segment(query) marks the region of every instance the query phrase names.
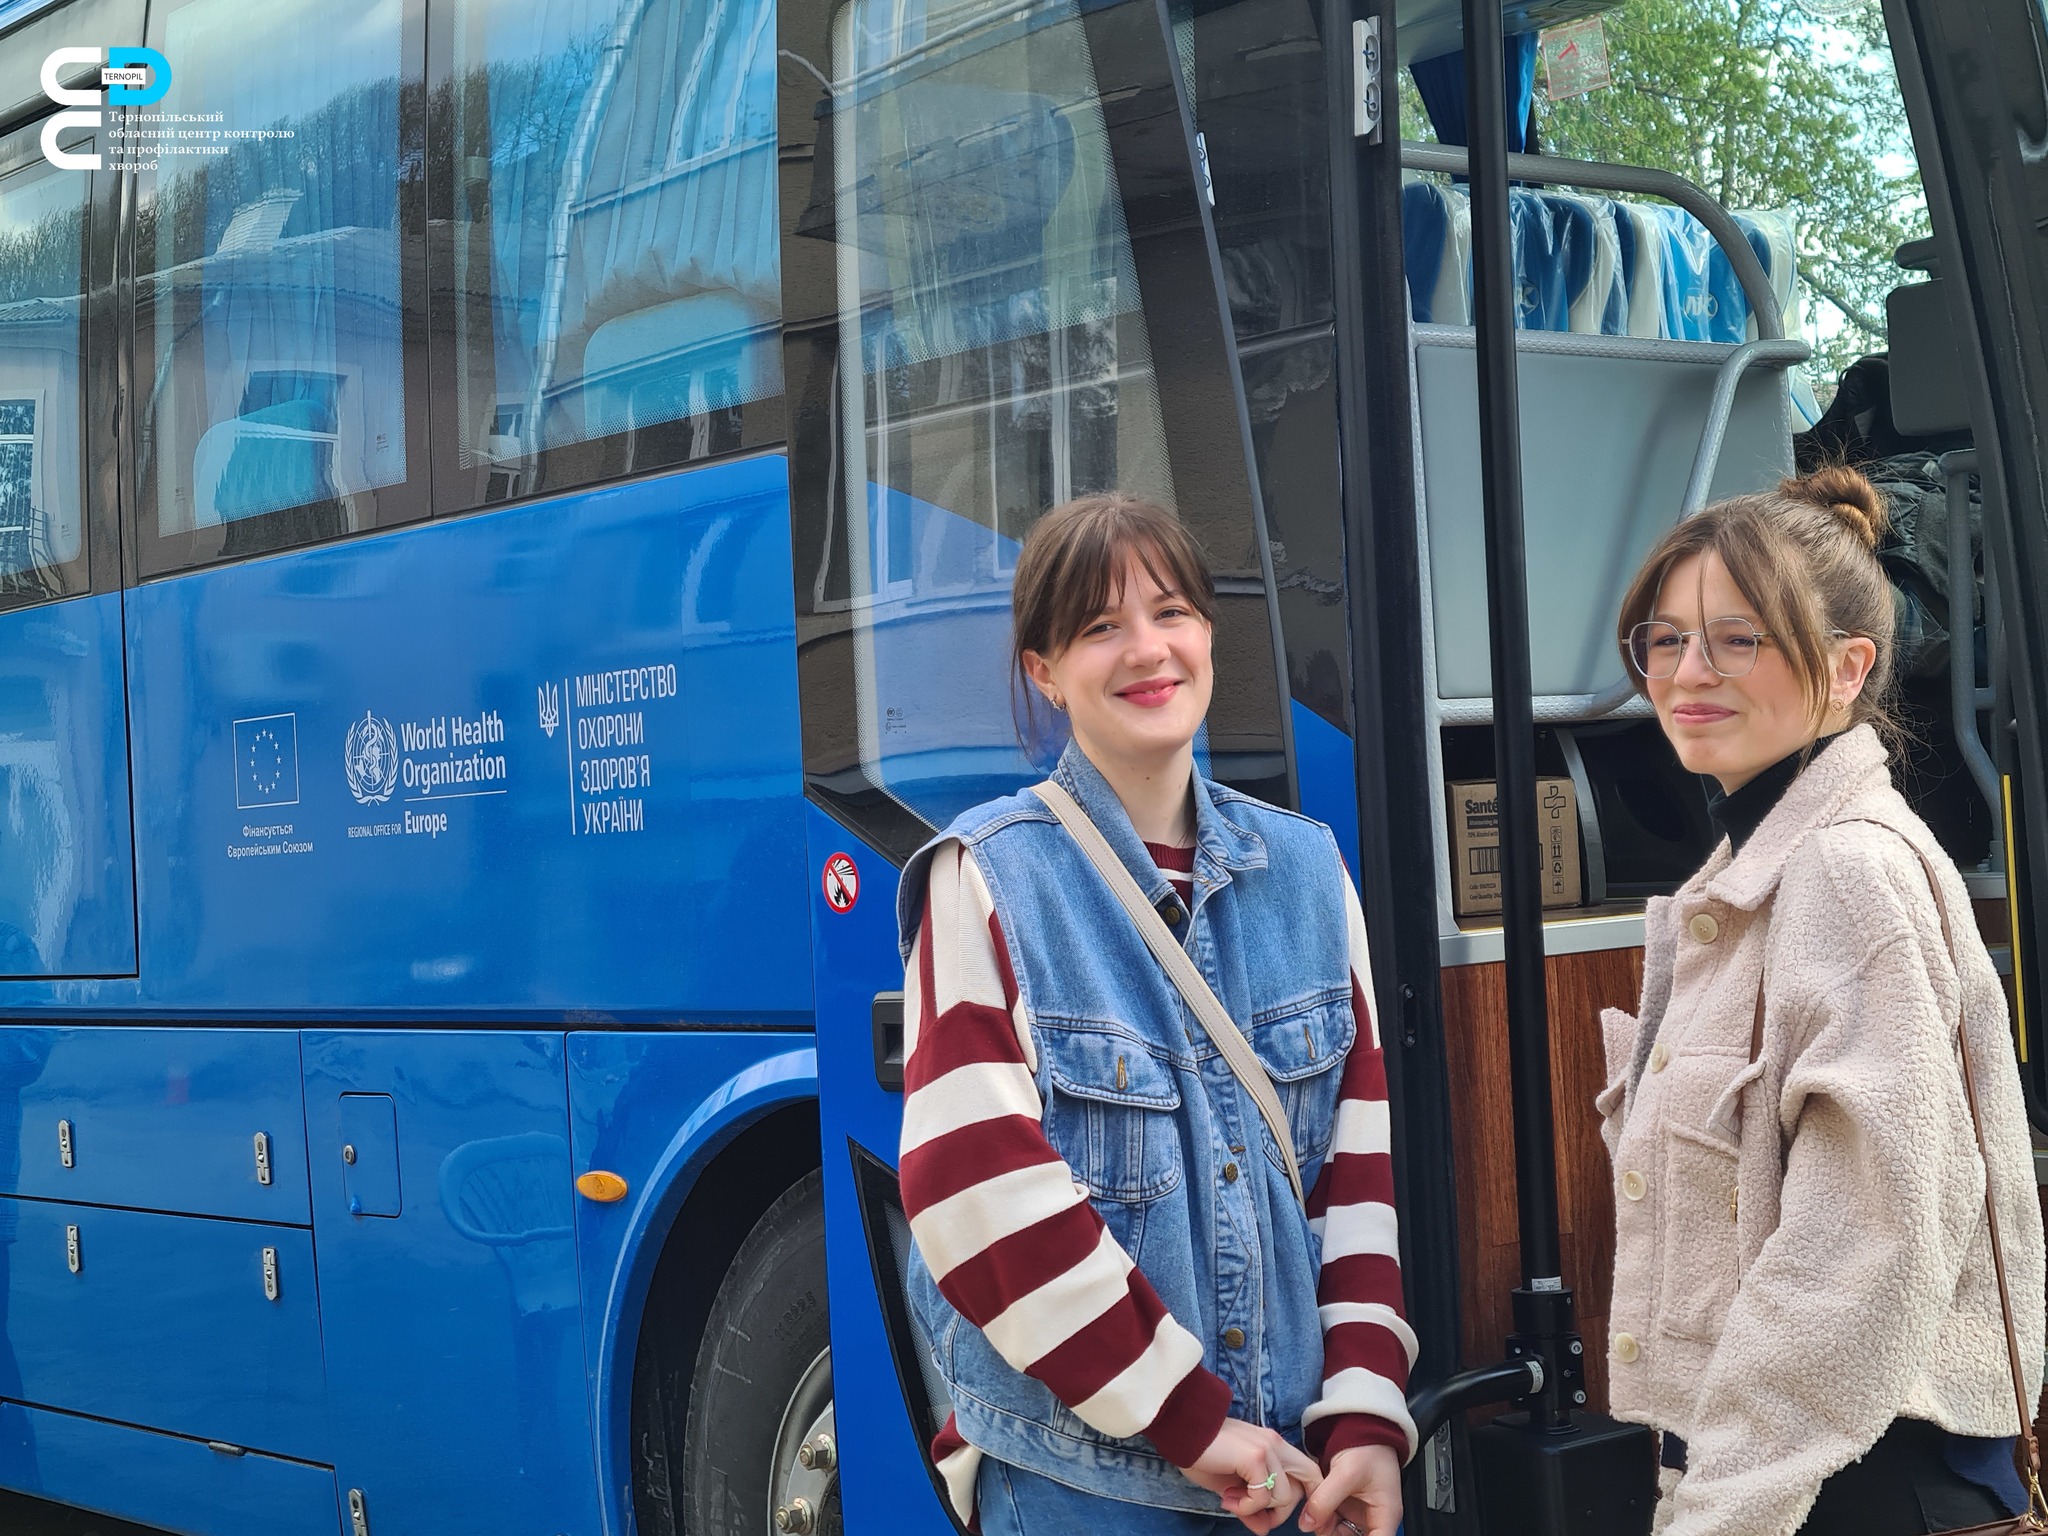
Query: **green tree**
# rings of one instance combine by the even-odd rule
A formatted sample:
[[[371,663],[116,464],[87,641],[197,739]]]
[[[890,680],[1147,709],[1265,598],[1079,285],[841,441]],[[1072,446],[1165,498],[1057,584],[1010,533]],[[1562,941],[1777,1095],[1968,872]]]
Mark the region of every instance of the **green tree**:
[[[1839,371],[1859,355],[1885,349],[1884,295],[1906,277],[1892,260],[1898,245],[1929,233],[1925,204],[1878,7],[1872,2],[1838,19],[1822,19],[1796,0],[1630,0],[1603,15],[1614,85],[1582,96],[1550,104],[1538,79],[1538,127],[1546,153],[1666,169],[1694,180],[1732,210],[1791,210],[1799,222],[1797,265],[1804,304],[1802,332],[1816,351],[1809,373],[1825,400]],[[1403,110],[1420,109],[1411,89]]]

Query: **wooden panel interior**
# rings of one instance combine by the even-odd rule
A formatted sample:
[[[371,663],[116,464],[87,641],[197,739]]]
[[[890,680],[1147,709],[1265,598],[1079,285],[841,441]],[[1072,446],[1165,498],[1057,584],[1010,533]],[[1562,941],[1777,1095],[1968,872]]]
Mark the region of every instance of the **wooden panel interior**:
[[[1453,1097],[1452,1132],[1457,1184],[1463,1350],[1467,1365],[1499,1360],[1511,1325],[1509,1292],[1520,1283],[1516,1180],[1505,1008],[1505,967],[1493,962],[1448,968],[1441,973],[1448,1061]],[[1600,1009],[1609,1005],[1634,1011],[1641,984],[1642,950],[1630,948],[1551,957],[1546,969],[1564,1278],[1576,1294],[1580,1330],[1586,1341],[1589,1407],[1606,1407],[1606,1335],[1614,1249],[1614,1222],[1609,1165],[1592,1102],[1605,1081]]]

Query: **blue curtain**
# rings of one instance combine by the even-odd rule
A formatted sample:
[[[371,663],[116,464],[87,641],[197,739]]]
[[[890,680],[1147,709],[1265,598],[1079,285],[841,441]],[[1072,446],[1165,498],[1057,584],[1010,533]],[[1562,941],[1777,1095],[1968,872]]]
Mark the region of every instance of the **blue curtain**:
[[[1467,116],[1466,60],[1463,49],[1412,63],[1410,68],[1439,143],[1462,146],[1469,144]],[[1508,151],[1523,152],[1533,93],[1539,39],[1534,32],[1509,35],[1504,40],[1504,80]]]

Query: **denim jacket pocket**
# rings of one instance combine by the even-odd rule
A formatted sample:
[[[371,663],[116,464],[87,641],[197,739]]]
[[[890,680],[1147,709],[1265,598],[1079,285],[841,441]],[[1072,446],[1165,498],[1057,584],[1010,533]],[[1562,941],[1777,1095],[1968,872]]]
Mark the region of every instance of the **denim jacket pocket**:
[[[1183,1099],[1173,1068],[1133,1038],[1101,1031],[1042,1027],[1038,1033],[1053,1091],[1047,1098],[1045,1126],[1049,1139],[1094,1199],[1119,1202],[1150,1202],[1178,1188],[1182,1178],[1182,1154],[1176,1114]]]
[[[1348,998],[1287,1012],[1254,1025],[1247,1038],[1272,1079],[1286,1114],[1305,1183],[1312,1181],[1317,1163],[1327,1154],[1332,1138],[1343,1065],[1357,1037],[1357,1027]],[[1268,1152],[1277,1165],[1280,1161],[1278,1150],[1268,1138]]]

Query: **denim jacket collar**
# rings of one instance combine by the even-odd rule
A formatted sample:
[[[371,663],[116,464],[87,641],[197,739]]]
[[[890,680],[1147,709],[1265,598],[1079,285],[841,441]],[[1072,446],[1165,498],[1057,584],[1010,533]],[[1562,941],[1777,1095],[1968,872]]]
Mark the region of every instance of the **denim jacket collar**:
[[[1156,906],[1172,892],[1171,882],[1155,866],[1112,787],[1078,745],[1070,741],[1051,777],[1063,786],[1085,810],[1143,890],[1148,901]],[[1196,822],[1197,906],[1210,889],[1228,883],[1231,871],[1265,868],[1268,862],[1266,844],[1260,836],[1227,818],[1200,772],[1193,775]]]

